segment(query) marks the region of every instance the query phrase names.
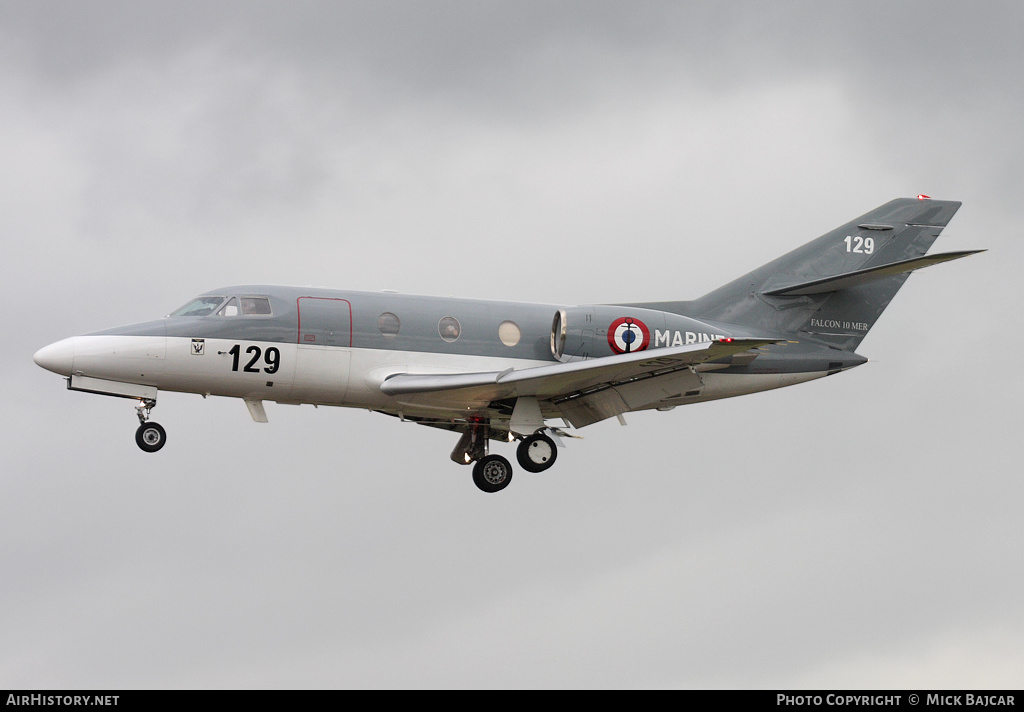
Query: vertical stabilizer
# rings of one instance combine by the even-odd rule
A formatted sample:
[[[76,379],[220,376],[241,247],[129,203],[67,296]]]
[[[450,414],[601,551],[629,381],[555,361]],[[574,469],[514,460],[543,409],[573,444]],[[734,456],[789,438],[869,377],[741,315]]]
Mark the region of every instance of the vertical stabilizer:
[[[772,333],[788,333],[815,339],[844,350],[853,351],[874,324],[908,277],[910,270],[926,264],[923,257],[960,206],[961,202],[918,199],[897,199],[883,205],[722,287],[697,300],[686,303],[687,314],[704,320],[743,324]],[[819,289],[796,289],[792,285],[827,284]],[[895,263],[904,263],[911,268],[901,271]]]

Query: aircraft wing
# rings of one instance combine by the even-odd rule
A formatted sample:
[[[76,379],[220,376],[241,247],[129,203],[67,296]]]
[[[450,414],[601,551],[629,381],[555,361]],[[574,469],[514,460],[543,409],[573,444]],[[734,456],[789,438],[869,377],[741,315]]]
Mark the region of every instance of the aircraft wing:
[[[721,359],[780,341],[766,338],[728,338],[710,342],[520,369],[508,369],[504,371],[457,374],[396,374],[386,379],[379,388],[386,394],[420,404],[430,403],[468,408],[481,408],[492,402],[510,398],[535,397],[541,402],[550,402],[577,428],[660,400],[676,388],[678,379],[697,378],[690,370],[691,366]]]

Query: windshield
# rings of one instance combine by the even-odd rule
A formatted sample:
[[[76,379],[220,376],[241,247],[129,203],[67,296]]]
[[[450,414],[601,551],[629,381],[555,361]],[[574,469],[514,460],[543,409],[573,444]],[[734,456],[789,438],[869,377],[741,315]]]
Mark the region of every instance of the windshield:
[[[182,307],[173,312],[168,316],[205,316],[214,313],[217,309],[224,301],[226,297],[220,296],[202,296],[192,300]]]

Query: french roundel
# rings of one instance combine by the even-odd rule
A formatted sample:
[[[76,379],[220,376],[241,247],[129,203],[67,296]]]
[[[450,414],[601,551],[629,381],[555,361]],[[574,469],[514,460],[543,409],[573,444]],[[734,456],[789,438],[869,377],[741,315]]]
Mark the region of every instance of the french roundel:
[[[621,317],[612,322],[608,330],[608,341],[611,348],[615,353],[629,353],[645,350],[650,344],[650,332],[647,326],[640,320],[632,317]]]

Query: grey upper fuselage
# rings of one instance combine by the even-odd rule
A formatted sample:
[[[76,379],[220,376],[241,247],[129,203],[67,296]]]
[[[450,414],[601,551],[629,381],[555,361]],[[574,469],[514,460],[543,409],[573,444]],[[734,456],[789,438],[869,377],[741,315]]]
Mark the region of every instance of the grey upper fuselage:
[[[95,334],[175,336],[195,338],[219,338],[286,343],[299,343],[299,299],[306,298],[346,301],[351,307],[350,337],[331,345],[342,347],[505,357],[536,360],[553,360],[548,343],[552,317],[558,306],[407,295],[389,292],[365,292],[320,288],[271,285],[239,285],[209,291],[199,296],[265,296],[270,298],[273,315],[173,317],[100,331]],[[514,347],[505,346],[497,337],[498,325],[505,320],[516,322],[524,336]],[[437,325],[445,316],[459,320],[461,331],[455,342],[442,340]],[[401,321],[398,334],[386,335],[378,326],[381,314],[392,313]]]

